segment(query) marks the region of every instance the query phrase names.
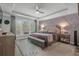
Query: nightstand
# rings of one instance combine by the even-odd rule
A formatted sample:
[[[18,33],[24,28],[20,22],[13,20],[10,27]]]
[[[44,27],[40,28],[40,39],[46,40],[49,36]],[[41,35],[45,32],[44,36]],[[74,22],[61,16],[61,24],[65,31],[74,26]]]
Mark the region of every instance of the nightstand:
[[[60,41],[66,43],[68,43],[69,45],[70,41],[70,35],[68,34],[61,34],[60,37]]]

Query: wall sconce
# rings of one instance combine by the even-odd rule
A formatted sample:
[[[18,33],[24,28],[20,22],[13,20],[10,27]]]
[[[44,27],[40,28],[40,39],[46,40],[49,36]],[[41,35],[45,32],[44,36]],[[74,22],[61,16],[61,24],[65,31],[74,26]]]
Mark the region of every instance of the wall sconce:
[[[46,25],[45,24],[41,24],[40,27],[40,31],[44,31],[44,29]]]

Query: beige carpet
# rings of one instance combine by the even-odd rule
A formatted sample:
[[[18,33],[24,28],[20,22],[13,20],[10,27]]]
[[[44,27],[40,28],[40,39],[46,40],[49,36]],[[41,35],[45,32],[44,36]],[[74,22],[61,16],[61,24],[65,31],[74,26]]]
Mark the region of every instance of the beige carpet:
[[[21,40],[16,40],[16,45],[18,48],[18,50],[16,48],[16,54],[15,55],[19,56],[17,55],[29,56],[72,56],[76,55],[75,52],[75,46],[74,46],[67,44],[61,43],[59,42],[55,43],[48,47],[43,50],[39,47],[29,42],[28,39],[25,39]],[[19,52],[17,51],[19,50]]]

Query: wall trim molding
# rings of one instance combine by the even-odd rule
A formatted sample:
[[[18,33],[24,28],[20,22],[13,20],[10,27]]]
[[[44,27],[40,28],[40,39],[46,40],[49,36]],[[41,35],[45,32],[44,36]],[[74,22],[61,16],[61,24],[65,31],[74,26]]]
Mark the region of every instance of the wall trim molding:
[[[13,14],[17,14],[30,17],[33,18],[37,18],[37,17],[30,15],[26,14],[16,11],[12,11]]]
[[[5,12],[5,14],[17,16],[27,19],[31,19],[33,20],[37,19],[33,17],[28,15],[19,14],[11,12],[3,11],[3,15]],[[3,16],[5,16],[4,14]]]
[[[49,14],[45,16],[39,18],[39,19],[49,16],[62,12],[67,10],[69,9],[65,8],[60,10],[59,10],[55,12]]]

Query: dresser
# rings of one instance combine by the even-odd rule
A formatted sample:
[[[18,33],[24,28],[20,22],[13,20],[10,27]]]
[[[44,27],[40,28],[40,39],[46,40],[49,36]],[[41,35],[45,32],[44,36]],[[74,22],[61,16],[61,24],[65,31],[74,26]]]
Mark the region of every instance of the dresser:
[[[15,35],[11,33],[8,33],[5,35],[0,34],[0,56],[14,56],[15,54]]]

